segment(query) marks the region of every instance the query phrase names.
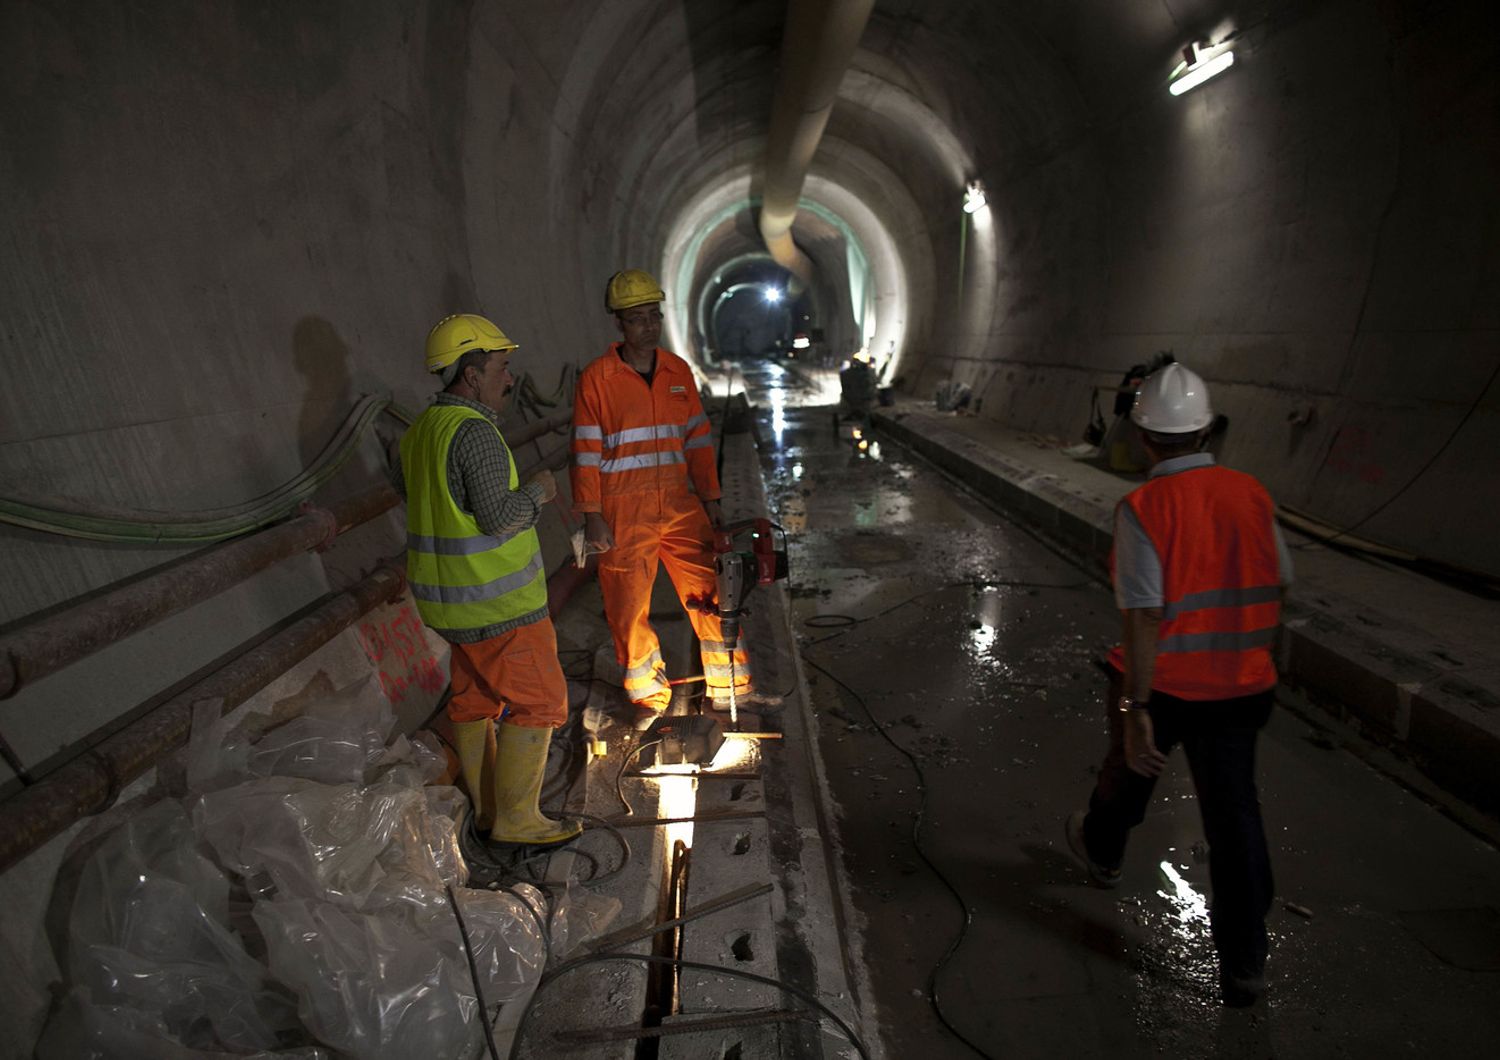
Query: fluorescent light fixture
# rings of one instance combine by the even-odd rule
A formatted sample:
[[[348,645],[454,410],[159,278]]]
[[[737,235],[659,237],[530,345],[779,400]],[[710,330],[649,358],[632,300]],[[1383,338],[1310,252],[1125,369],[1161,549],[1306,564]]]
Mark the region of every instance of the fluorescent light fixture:
[[[773,304],[777,303],[781,300],[782,294],[781,290],[774,286],[769,286],[765,288],[764,295],[766,302]]]
[[[1233,65],[1234,57],[1233,51],[1225,51],[1211,59],[1198,61],[1186,66],[1181,75],[1169,83],[1169,90],[1172,95],[1179,96],[1226,70]]]
[[[963,211],[968,214],[973,214],[986,205],[986,197],[980,182],[976,180],[969,183],[966,189],[963,204]]]

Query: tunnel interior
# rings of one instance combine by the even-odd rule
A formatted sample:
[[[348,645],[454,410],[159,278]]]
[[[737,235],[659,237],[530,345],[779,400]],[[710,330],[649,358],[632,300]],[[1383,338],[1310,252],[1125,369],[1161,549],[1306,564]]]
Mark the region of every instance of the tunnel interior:
[[[666,289],[664,345],[687,358],[711,392],[748,363],[801,358],[834,368],[862,350],[898,397],[928,403],[945,383],[967,384],[977,419],[1062,447],[1081,439],[1097,396],[1165,352],[1202,374],[1228,427],[1213,442],[1220,461],[1258,476],[1282,506],[1326,530],[1461,578],[1494,581],[1500,380],[1500,6],[1478,0],[1183,0],[1106,4],[1077,0],[875,0],[810,158],[790,234],[813,268],[805,283],[772,258],[760,233],[768,133],[787,46],[787,0],[635,0],[526,4],[509,0],[131,5],[14,0],[0,7],[0,320],[7,369],[0,395],[0,532],[7,553],[2,631],[194,554],[203,542],[52,535],[27,522],[22,509],[134,516],[220,512],[273,492],[308,468],[367,394],[420,410],[435,389],[422,363],[422,337],[446,313],[485,313],[520,344],[513,365],[549,393],[619,337],[601,296],[615,270],[643,267]],[[0,787],[11,793],[79,752],[166,685],[358,580],[403,525],[389,515],[367,533],[258,577],[200,611],[18,693],[5,707]],[[319,496],[341,497],[381,481],[391,439],[372,431],[350,450]],[[1235,57],[1222,75],[1178,96],[1168,89],[1190,44]]]
[[[507,4],[399,5],[381,13],[272,4],[170,18],[97,10],[97,32],[36,3],[7,6],[8,335],[15,349],[0,456],[9,489],[165,508],[212,503],[284,477],[333,425],[355,391],[389,390],[416,404],[426,386],[411,349],[430,319],[462,305],[491,312],[522,337],[518,366],[550,376],[558,363],[583,361],[613,335],[598,303],[603,279],[627,263],[658,271],[668,291],[667,342],[712,365],[719,286],[756,269],[760,166],[781,46],[783,4],[616,3],[571,21]],[[891,3],[875,4],[807,173],[793,234],[816,267],[802,310],[835,359],[864,348],[905,392],[924,397],[950,378],[972,386],[985,416],[1024,430],[1075,438],[1087,418],[1088,389],[1165,350],[1204,374],[1232,425],[1222,456],[1263,477],[1284,505],[1422,556],[1493,573],[1484,513],[1495,424],[1492,349],[1496,297],[1493,100],[1488,10],[1479,5],[1181,2],[1094,10],[1078,3]],[[12,596],[12,618],[127,572],[138,560],[101,550],[78,555],[23,538],[24,568],[50,572]],[[1229,74],[1179,98],[1164,91],[1182,45],[1224,41],[1238,59]],[[225,444],[222,463],[183,443],[206,415]],[[969,182],[982,186],[987,205],[963,212]],[[178,381],[214,367],[193,398]]]

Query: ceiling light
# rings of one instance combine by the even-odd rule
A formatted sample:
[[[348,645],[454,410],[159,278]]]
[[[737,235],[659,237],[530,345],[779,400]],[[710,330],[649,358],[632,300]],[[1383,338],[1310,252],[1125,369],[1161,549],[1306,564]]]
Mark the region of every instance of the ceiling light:
[[[1200,45],[1193,44],[1184,49],[1184,62],[1179,65],[1169,84],[1169,92],[1175,96],[1181,95],[1232,66],[1234,59],[1234,52],[1226,50],[1208,59],[1199,58]]]
[[[973,214],[986,205],[986,197],[980,182],[976,180],[969,183],[966,189],[963,204],[964,213]]]

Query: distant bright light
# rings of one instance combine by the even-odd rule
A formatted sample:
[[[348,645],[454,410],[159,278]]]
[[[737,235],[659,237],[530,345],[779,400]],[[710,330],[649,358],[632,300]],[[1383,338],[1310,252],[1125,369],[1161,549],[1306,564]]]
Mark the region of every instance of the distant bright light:
[[[806,349],[810,347],[810,339],[804,335],[798,335],[793,339],[792,346],[793,349]]]
[[[765,287],[764,295],[766,302],[774,304],[779,302],[782,297],[782,292],[779,288],[772,286]]]
[[[981,183],[976,180],[969,183],[966,189],[963,204],[964,213],[972,214],[986,206],[986,198]]]
[[[1227,51],[1209,60],[1201,60],[1186,68],[1182,74],[1170,83],[1168,91],[1175,96],[1179,96],[1233,66],[1234,56],[1233,51]]]

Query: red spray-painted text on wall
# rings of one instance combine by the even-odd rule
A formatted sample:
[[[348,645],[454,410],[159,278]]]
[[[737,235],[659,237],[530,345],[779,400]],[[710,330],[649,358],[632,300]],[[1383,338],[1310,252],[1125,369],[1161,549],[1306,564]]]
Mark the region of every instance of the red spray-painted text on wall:
[[[403,606],[395,617],[384,622],[368,621],[361,624],[359,631],[361,644],[369,659],[377,666],[381,685],[388,699],[394,703],[404,699],[413,685],[430,694],[438,694],[447,682],[447,677],[425,640],[421,621],[411,606]]]

